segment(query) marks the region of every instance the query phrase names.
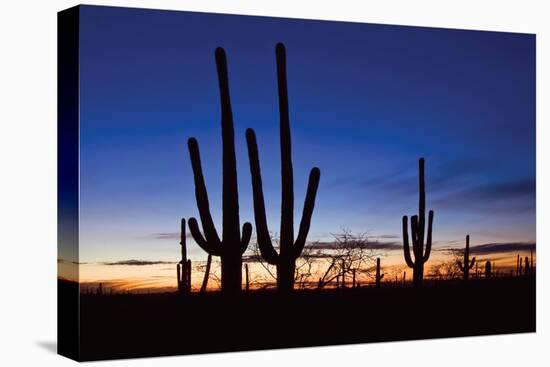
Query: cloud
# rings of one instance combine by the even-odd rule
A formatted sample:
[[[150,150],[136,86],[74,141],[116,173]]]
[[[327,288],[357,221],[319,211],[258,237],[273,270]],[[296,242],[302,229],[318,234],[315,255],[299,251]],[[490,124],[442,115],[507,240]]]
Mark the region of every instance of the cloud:
[[[536,249],[536,244],[531,242],[513,242],[509,243],[491,243],[473,246],[470,247],[470,253],[473,254],[486,255],[494,253],[501,253],[514,252],[534,250]]]
[[[367,241],[369,242],[357,244],[359,245],[355,246],[366,249],[379,250],[388,250],[401,249],[402,247],[401,243],[396,241],[381,242],[377,241]],[[317,242],[312,244],[308,245],[309,248],[319,250],[332,250],[337,249],[342,246],[336,242]]]
[[[79,265],[85,265],[89,263],[84,262],[80,262],[67,260],[63,259],[58,259],[57,262],[60,263],[70,264]]]
[[[386,235],[375,235],[371,236],[372,238],[383,239],[397,239],[402,237],[398,235],[392,235],[388,234]]]
[[[535,195],[536,185],[534,179],[523,179],[519,180],[504,182],[497,182],[475,186],[456,192],[447,195],[434,200],[433,204],[443,208],[485,209],[485,210],[504,209],[514,211],[534,210],[535,206]]]
[[[457,159],[445,161],[430,168],[430,162],[425,163],[428,165],[426,173],[426,183],[432,193],[448,191],[449,186],[453,187],[459,182],[462,184],[465,180],[469,180],[474,177],[487,173],[489,169],[494,168],[494,162],[487,162],[480,159],[467,159]],[[370,177],[361,181],[361,185],[366,186],[373,186],[396,195],[407,195],[418,192],[418,161],[416,160],[405,170],[401,169],[390,173]]]
[[[179,240],[181,236],[180,232],[161,232],[157,233],[153,233],[148,236],[154,239],[165,240]],[[186,233],[186,237],[187,239],[191,239],[192,237],[190,233]]]
[[[164,261],[158,261],[138,260],[131,259],[129,260],[124,260],[112,262],[105,262],[101,263],[104,265],[113,266],[121,265],[138,266],[156,265],[165,264],[176,264],[176,262]]]

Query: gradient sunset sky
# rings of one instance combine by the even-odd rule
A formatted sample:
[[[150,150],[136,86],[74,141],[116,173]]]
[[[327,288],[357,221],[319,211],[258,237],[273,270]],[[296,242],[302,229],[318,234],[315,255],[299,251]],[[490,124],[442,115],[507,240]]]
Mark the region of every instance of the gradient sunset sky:
[[[416,214],[418,157],[426,158],[427,208],[435,210],[434,233],[435,247],[463,247],[465,234],[470,233],[473,243],[535,243],[535,35],[394,26],[85,6],[81,7],[80,58],[80,262],[90,264],[130,260],[178,261],[179,218],[198,217],[191,166],[186,144],[189,137],[198,138],[213,217],[221,234],[221,138],[219,97],[213,50],[220,45],[226,49],[235,125],[241,222],[253,220],[250,177],[244,129],[253,127],[257,134],[270,229],[278,232],[280,211],[279,123],[274,44],[282,41],[286,47],[296,197],[295,222],[300,219],[309,169],[314,166],[321,168],[321,178],[309,241],[328,241],[342,227],[369,234],[376,241],[401,243],[401,216]],[[207,255],[190,240],[190,258],[203,260]]]

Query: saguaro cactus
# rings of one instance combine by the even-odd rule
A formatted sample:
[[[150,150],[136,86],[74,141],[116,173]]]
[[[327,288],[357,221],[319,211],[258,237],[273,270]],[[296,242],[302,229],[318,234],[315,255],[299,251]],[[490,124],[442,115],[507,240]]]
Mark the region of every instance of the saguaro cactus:
[[[432,243],[432,228],[434,212],[431,210],[429,211],[427,235],[426,242],[424,246],[425,230],[425,192],[424,169],[424,158],[419,159],[419,214],[411,217],[411,235],[413,248],[414,260],[413,262],[409,249],[408,222],[408,217],[403,215],[402,222],[403,232],[404,254],[407,265],[413,269],[413,283],[414,287],[421,287],[423,279],[424,265],[428,260],[430,255]]]
[[[530,275],[531,271],[529,259],[529,257],[525,256],[524,265],[525,263],[524,276],[527,277]]]
[[[315,199],[320,178],[320,170],[316,167],[310,171],[308,186],[301,220],[297,238],[294,241],[294,193],[289,114],[286,71],[286,57],[284,44],[279,43],[276,48],[280,125],[281,169],[282,187],[281,216],[279,252],[275,250],[271,240],[267,223],[258,150],[255,133],[252,129],[247,129],[246,135],[247,141],[253,192],[254,212],[258,245],[262,256],[269,264],[276,265],[277,275],[277,287],[279,291],[287,292],[292,290],[294,285],[295,263],[304,248],[309,230],[315,203]]]
[[[486,279],[490,279],[492,275],[492,266],[490,261],[488,259],[485,264],[485,277]]]
[[[375,280],[376,288],[380,288],[381,284],[381,280],[384,276],[385,275],[381,273],[380,260],[380,258],[377,258],[376,265],[376,275]]]
[[[176,266],[177,266],[177,281],[178,291],[183,294],[189,293],[191,290],[191,260],[187,259],[186,238],[186,222],[184,218],[182,218],[181,221],[180,239],[181,253],[181,259]]]
[[[464,252],[464,258],[463,262],[461,261],[457,261],[457,264],[461,272],[463,272],[463,279],[468,282],[469,276],[469,270],[473,268],[476,263],[476,259],[474,256],[470,261],[469,256],[470,241],[470,237],[468,234],[466,237],[466,246]]]
[[[237,292],[241,291],[242,267],[242,254],[246,251],[252,232],[252,225],[247,222],[242,226],[242,237],[240,230],[238,191],[233,121],[228,82],[226,56],[223,48],[217,48],[215,53],[221,101],[221,112],[223,163],[222,204],[222,212],[223,240],[219,236],[211,216],[208,197],[202,170],[198,143],[195,138],[189,138],[188,145],[194,177],[196,201],[205,237],[201,234],[196,218],[189,218],[189,227],[192,235],[199,246],[209,254],[221,257],[221,287],[223,292]]]

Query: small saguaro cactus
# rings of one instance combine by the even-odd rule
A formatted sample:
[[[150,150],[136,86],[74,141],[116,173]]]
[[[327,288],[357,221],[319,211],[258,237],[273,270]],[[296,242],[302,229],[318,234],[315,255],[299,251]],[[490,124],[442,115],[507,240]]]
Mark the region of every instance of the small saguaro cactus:
[[[294,192],[292,158],[286,68],[286,53],[284,45],[280,43],[276,47],[276,55],[280,121],[281,175],[282,191],[279,253],[272,244],[267,223],[257,142],[254,130],[247,129],[246,134],[252,182],[254,210],[257,240],[261,255],[269,264],[276,266],[277,278],[277,289],[282,292],[288,292],[293,290],[295,277],[296,260],[300,255],[305,245],[310,226],[315,203],[315,199],[320,179],[320,170],[316,167],[310,170],[309,179],[301,221],[296,241],[294,237]]]
[[[189,218],[189,228],[194,239],[201,248],[210,254],[221,258],[221,288],[223,292],[235,293],[241,291],[242,273],[242,255],[247,249],[252,233],[252,225],[246,221],[242,228],[242,237],[240,227],[237,173],[233,121],[229,90],[226,56],[223,48],[217,48],[215,53],[221,101],[222,153],[222,228],[223,239],[220,238],[213,222],[210,210],[208,196],[203,175],[198,143],[195,138],[189,138],[188,145],[194,177],[196,201],[203,229],[204,235],[200,232],[197,220],[193,218]]]
[[[381,279],[385,276],[384,275],[382,272],[381,274],[380,258],[377,258],[376,263],[376,269],[375,282],[376,288],[380,288],[381,283]]]
[[[424,169],[424,158],[419,159],[419,214],[411,217],[411,234],[414,258],[414,262],[410,254],[408,228],[408,217],[403,215],[402,222],[403,232],[404,254],[405,259],[408,266],[413,269],[413,287],[421,287],[423,280],[424,265],[428,260],[430,255],[432,244],[432,227],[434,214],[433,210],[429,210],[427,232],[425,245],[424,246],[425,232],[425,192]]]
[[[473,268],[476,263],[476,258],[474,257],[470,260],[469,256],[470,242],[470,237],[468,234],[466,237],[466,245],[463,256],[464,258],[463,262],[461,261],[457,261],[457,264],[461,272],[463,272],[463,279],[468,282],[469,276],[469,271]],[[476,272],[476,278],[477,276],[477,270]]]
[[[177,270],[177,281],[178,291],[182,294],[188,294],[191,290],[191,260],[187,259],[186,236],[186,222],[184,218],[182,218],[181,221],[180,237],[181,255],[181,260],[176,264]]]
[[[485,264],[485,277],[486,279],[490,279],[492,275],[492,265],[490,261],[488,259]]]
[[[526,256],[524,262],[525,266],[524,271],[524,276],[527,277],[530,275],[530,266],[529,257]]]

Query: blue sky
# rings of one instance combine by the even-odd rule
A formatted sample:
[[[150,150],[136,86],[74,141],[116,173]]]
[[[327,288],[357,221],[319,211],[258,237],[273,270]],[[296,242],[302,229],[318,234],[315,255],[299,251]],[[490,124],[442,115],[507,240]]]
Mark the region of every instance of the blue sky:
[[[241,221],[253,221],[245,128],[254,128],[258,140],[270,229],[278,232],[280,211],[280,174],[275,44],[282,41],[286,46],[296,196],[295,221],[300,219],[309,169],[314,166],[321,168],[321,179],[309,238],[325,240],[342,227],[386,238],[400,235],[401,216],[417,213],[417,158],[426,157],[427,208],[435,210],[434,239],[440,246],[460,241],[470,232],[474,243],[522,241],[535,242],[535,35],[223,15],[82,6],[81,10],[80,57],[81,202],[80,261],[113,261],[125,259],[177,259],[178,218],[197,216],[190,162],[186,144],[188,137],[198,138],[213,217],[219,229],[221,221],[221,137],[219,100],[213,50],[220,45],[226,49],[235,125]],[[202,251],[192,244],[191,256],[205,257]]]

